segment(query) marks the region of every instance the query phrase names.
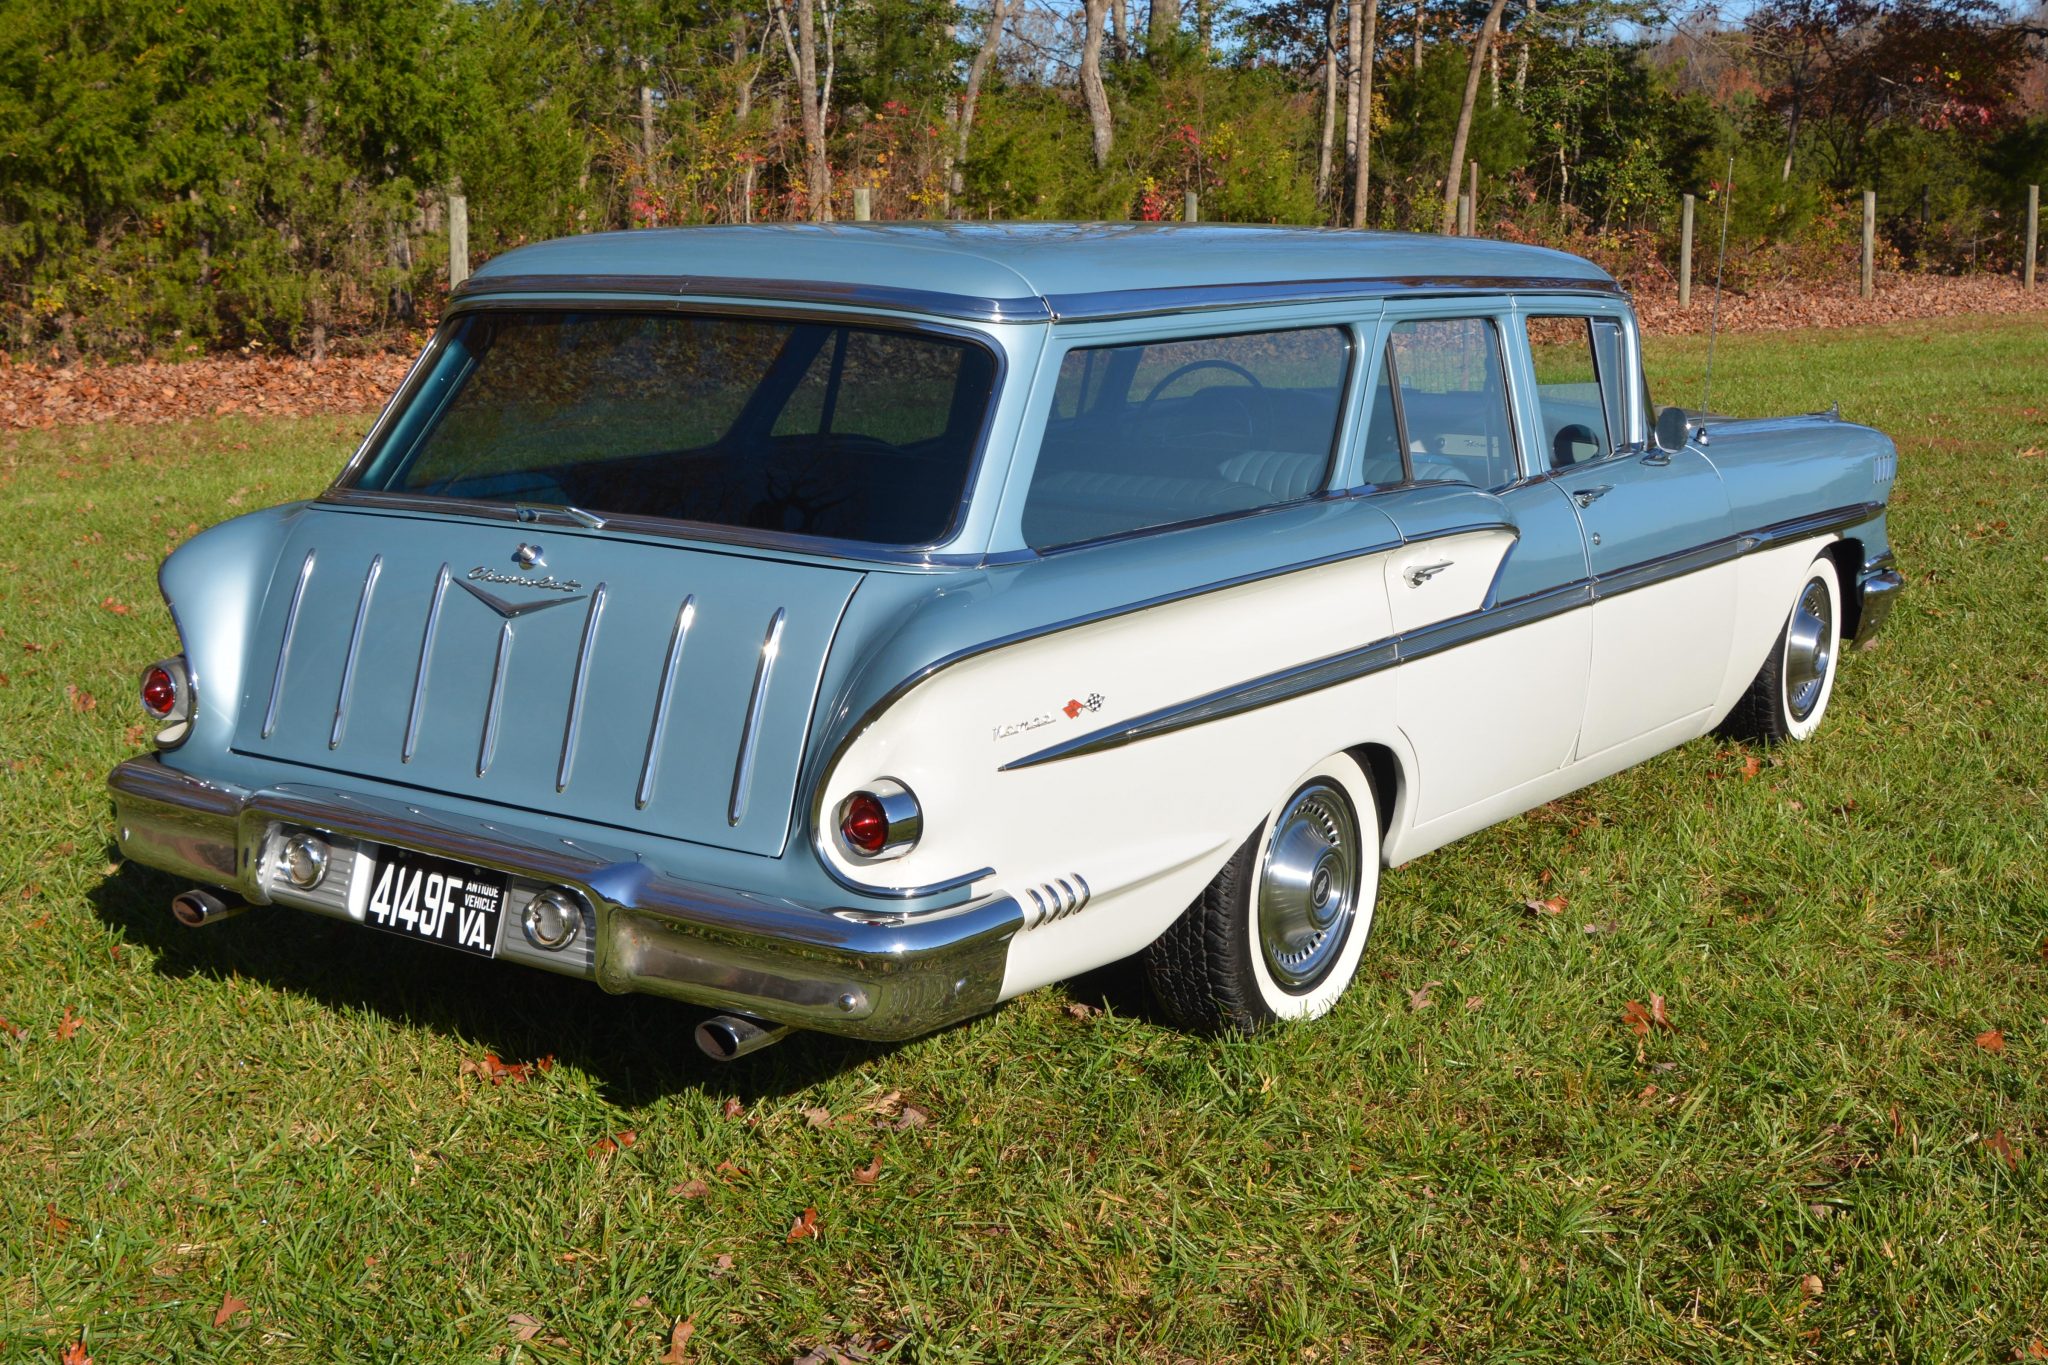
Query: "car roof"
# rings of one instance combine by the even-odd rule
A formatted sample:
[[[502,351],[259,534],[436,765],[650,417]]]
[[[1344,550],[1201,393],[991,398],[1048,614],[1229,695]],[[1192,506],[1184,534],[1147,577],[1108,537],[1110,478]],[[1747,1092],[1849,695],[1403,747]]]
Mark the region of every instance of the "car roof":
[[[1097,318],[1215,307],[1407,293],[1468,293],[1513,290],[1620,292],[1610,274],[1580,257],[1546,248],[1490,240],[1417,234],[1219,224],[909,222],[717,226],[619,231],[563,238],[515,249],[483,265],[458,292],[463,297],[510,293],[610,293],[739,296],[871,306],[983,321],[1041,322],[1062,318]]]

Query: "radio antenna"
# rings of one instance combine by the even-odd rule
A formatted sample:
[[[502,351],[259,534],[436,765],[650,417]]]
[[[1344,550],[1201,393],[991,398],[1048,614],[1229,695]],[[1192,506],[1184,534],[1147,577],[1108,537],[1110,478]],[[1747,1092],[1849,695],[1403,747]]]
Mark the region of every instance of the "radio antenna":
[[[1730,153],[1727,175],[1723,185],[1723,214],[1711,312],[1709,341],[1705,368],[1704,389],[1700,413],[1703,422],[1710,410],[1712,374],[1715,343],[1718,330],[1718,314],[1729,227],[1729,216],[1732,198],[1735,157]]]

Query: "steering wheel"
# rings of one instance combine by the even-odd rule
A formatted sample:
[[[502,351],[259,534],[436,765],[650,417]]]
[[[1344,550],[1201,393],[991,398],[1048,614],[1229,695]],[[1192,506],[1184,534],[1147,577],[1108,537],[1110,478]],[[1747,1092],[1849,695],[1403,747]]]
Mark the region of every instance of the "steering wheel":
[[[1215,392],[1228,394],[1236,401],[1243,416],[1247,443],[1257,444],[1253,439],[1267,423],[1270,413],[1270,400],[1263,384],[1253,373],[1238,363],[1217,356],[1188,361],[1172,370],[1153,385],[1140,404],[1138,419],[1141,423],[1146,420],[1152,407],[1166,389],[1183,376],[1206,369],[1221,369],[1242,378],[1257,396],[1258,413],[1254,413],[1251,403],[1235,397],[1235,391],[1216,389],[1199,390],[1197,394]]]

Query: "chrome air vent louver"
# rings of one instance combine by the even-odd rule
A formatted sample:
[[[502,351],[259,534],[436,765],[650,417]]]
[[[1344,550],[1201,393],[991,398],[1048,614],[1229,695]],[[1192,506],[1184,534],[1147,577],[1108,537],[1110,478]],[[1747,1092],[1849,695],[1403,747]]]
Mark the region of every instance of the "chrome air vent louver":
[[[1020,899],[1025,915],[1027,931],[1069,917],[1086,907],[1092,898],[1092,891],[1087,882],[1080,874],[1074,873],[1037,886],[1026,887]]]

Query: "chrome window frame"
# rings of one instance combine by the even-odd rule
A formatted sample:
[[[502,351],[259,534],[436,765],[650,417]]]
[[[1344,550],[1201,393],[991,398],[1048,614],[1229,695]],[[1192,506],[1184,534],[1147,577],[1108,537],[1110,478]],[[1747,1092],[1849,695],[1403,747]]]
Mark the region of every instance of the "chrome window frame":
[[[1388,307],[1380,319],[1374,344],[1373,367],[1363,387],[1376,386],[1384,374],[1395,384],[1393,403],[1405,477],[1401,482],[1373,484],[1359,479],[1372,404],[1366,402],[1351,462],[1352,483],[1346,491],[1355,496],[1367,496],[1416,487],[1445,486],[1471,488],[1481,493],[1496,494],[1529,481],[1529,462],[1517,370],[1517,357],[1525,359],[1525,350],[1510,345],[1506,320],[1517,312],[1512,299],[1501,295],[1489,307],[1472,307],[1470,299],[1445,298]],[[1503,403],[1518,477],[1497,487],[1482,487],[1462,480],[1414,479],[1412,453],[1407,447],[1405,420],[1398,391],[1398,365],[1391,360],[1391,338],[1396,327],[1405,322],[1479,320],[1492,325],[1503,384]]]
[[[457,298],[341,472],[314,500],[328,504],[554,525],[586,531],[615,532],[898,566],[959,567],[981,562],[982,555],[955,549],[965,534],[989,460],[991,439],[1009,386],[1011,358],[1006,348],[985,331],[940,321],[828,307],[783,305],[755,300],[700,300],[653,295],[590,297],[539,291],[519,296]],[[426,383],[452,324],[474,312],[610,312],[744,318],[795,323],[809,322],[945,337],[980,347],[994,362],[989,397],[967,461],[962,488],[943,534],[925,543],[902,545],[740,527],[639,514],[604,515],[602,528],[592,528],[565,509],[545,504],[522,504],[360,488],[355,486],[397,419]]]
[[[1512,333],[1519,338],[1511,364],[1519,421],[1531,431],[1542,430],[1539,390],[1525,326],[1528,318],[1583,318],[1589,322],[1608,321],[1620,326],[1619,350],[1623,360],[1622,395],[1626,408],[1624,423],[1627,439],[1614,441],[1608,453],[1600,459],[1558,468],[1530,469],[1525,462],[1523,479],[1511,487],[1529,486],[1643,456],[1648,448],[1649,415],[1643,409],[1645,389],[1638,324],[1632,308],[1623,299],[1607,300],[1582,295],[1516,299],[1512,312],[1518,322]]]

